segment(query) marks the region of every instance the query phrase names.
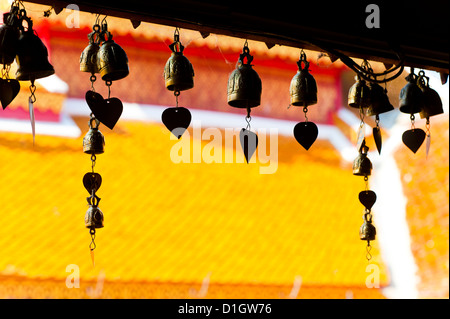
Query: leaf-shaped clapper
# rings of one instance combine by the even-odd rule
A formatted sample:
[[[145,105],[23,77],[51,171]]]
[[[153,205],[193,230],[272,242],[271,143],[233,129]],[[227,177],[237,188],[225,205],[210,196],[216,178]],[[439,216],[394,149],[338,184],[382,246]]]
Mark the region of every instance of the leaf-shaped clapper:
[[[403,133],[402,138],[403,143],[414,153],[416,153],[425,140],[426,134],[422,129],[418,129],[416,128],[414,129],[408,130]]]
[[[366,209],[370,210],[376,201],[377,198],[376,193],[370,190],[364,190],[359,193],[359,199],[361,203]]]
[[[1,79],[0,77],[0,100],[3,109],[7,109],[6,108],[14,99],[18,94],[20,90],[20,84],[18,80],[12,79]]]
[[[91,91],[87,91],[85,97],[87,103],[92,112],[97,119],[103,124],[107,127],[112,130],[119,119],[123,111],[123,105],[121,101],[117,98],[113,98],[105,99],[98,93]]]
[[[189,110],[183,107],[171,107],[173,108],[168,108],[163,111],[161,118],[163,123],[169,131],[171,131],[174,136],[180,139],[183,134],[190,124],[192,116]]]
[[[318,129],[317,125],[312,122],[301,122],[296,124],[293,130],[294,136],[298,143],[303,146],[306,150],[310,150],[309,149],[318,137]]]
[[[258,139],[257,134],[249,130],[242,128],[240,132],[240,140],[241,146],[243,150],[246,161],[249,163],[249,161],[255,152],[258,145]]]

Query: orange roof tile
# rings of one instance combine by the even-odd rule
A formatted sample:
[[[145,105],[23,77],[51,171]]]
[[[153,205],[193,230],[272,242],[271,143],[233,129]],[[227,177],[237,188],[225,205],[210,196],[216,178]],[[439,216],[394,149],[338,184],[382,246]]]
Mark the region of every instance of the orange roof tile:
[[[100,207],[105,216],[105,227],[97,231],[95,256],[96,266],[92,267],[88,249],[90,238],[84,223],[87,193],[82,184],[82,176],[91,169],[89,155],[82,153],[82,138],[77,139],[37,136],[35,148],[29,135],[6,133],[0,134],[0,152],[3,162],[0,173],[3,189],[1,199],[3,210],[0,232],[0,275],[10,281],[32,286],[36,279],[65,285],[67,264],[79,265],[81,282],[93,282],[103,272],[105,282],[149,287],[144,297],[151,298],[160,295],[149,288],[153,285],[200,285],[206,276],[210,276],[211,295],[225,298],[261,296],[256,292],[260,287],[274,299],[289,294],[296,276],[302,276],[302,288],[298,297],[307,296],[345,298],[345,290],[354,290],[354,297],[382,298],[379,289],[365,288],[366,273],[365,244],[357,237],[363,209],[356,197],[364,182],[352,175],[348,165],[342,166],[339,156],[326,142],[318,141],[307,153],[291,138],[279,137],[278,171],[271,175],[258,174],[261,163],[247,164],[172,163],[169,150],[176,142],[169,139],[169,132],[161,125],[121,121],[114,133],[103,127],[106,143],[105,153],[98,156],[95,171],[102,175],[103,183],[97,194],[101,198]],[[381,271],[381,287],[389,284],[388,275],[375,242],[373,256]],[[89,297],[73,290],[51,296],[68,298]],[[0,295],[7,298],[10,285],[0,280]],[[114,290],[113,297],[122,298],[128,295]],[[85,118],[81,123],[84,133],[88,125]],[[30,297],[39,297],[39,293],[30,293]],[[316,292],[308,296],[308,288]],[[241,287],[235,291],[229,287]]]

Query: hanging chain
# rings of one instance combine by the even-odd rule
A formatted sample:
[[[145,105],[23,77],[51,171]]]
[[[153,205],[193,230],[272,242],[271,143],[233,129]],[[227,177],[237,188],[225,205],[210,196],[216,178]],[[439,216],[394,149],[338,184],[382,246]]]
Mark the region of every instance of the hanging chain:
[[[34,80],[31,80],[31,84],[29,88],[30,90],[31,96],[30,94],[29,100],[31,103],[35,103],[36,102],[36,98],[34,92],[35,94],[36,88],[36,86],[34,84]]]
[[[180,94],[180,91],[176,90],[174,91],[174,95],[176,99],[176,107],[177,109],[179,104],[178,103],[178,98]]]
[[[110,97],[110,88],[112,84],[112,81],[111,80],[107,80],[106,82],[105,80],[105,83],[108,88],[108,100]]]
[[[307,114],[308,110],[307,106],[304,106],[303,109],[304,114],[305,118],[305,122],[308,122],[308,119]]]
[[[370,252],[371,252],[372,246],[370,245],[370,241],[368,241],[366,248],[366,258],[369,263],[370,263],[370,262],[372,258],[372,256]]]
[[[93,251],[96,247],[95,240],[95,236],[96,232],[95,228],[90,228],[89,232],[91,236],[91,243],[89,245],[90,250]]]
[[[413,114],[410,115],[411,125],[411,129],[414,130],[415,128],[415,115]]]
[[[93,73],[90,77],[91,87],[91,91],[95,92],[94,83],[96,80],[97,78]]]
[[[430,130],[431,126],[429,117],[427,117],[426,120],[426,127],[425,125],[426,131],[426,135],[429,136],[430,136]]]
[[[250,130],[251,125],[250,127],[251,118],[252,119],[250,115],[251,109],[249,108],[247,108],[247,115],[245,119],[247,123],[246,129],[249,130]]]
[[[9,79],[9,73],[11,66],[12,65],[7,65],[3,64],[2,72],[1,77],[1,78],[5,79]]]

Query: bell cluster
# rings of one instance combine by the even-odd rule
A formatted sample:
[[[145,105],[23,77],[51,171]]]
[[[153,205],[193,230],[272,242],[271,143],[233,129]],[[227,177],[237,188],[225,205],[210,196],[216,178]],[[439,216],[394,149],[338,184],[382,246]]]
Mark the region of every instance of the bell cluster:
[[[33,29],[33,22],[31,18],[27,16],[26,10],[18,5],[13,4],[11,8],[10,12],[4,13],[3,18],[4,23],[0,28],[0,61],[4,68],[10,66],[15,60],[18,66],[17,71],[15,75],[17,80],[26,81],[33,81],[37,79],[49,76],[55,73],[53,66],[48,62],[48,52],[46,47]],[[24,27],[24,22],[26,22],[27,28]]]
[[[121,46],[114,42],[112,33],[108,31],[106,22],[101,25],[95,24],[92,32],[88,34],[89,44],[83,51],[80,57],[80,71],[91,73],[93,75],[99,73],[103,81],[114,81],[124,78],[129,74],[128,61],[127,55]]]

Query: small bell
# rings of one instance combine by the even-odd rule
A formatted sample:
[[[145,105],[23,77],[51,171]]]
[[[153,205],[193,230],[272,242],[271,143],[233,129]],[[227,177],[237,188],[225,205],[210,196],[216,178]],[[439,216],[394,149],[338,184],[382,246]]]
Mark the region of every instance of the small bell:
[[[171,91],[181,91],[190,89],[194,87],[194,70],[192,65],[188,59],[183,55],[184,46],[179,42],[179,35],[175,32],[174,41],[169,47],[172,51],[171,57],[167,61],[165,65],[164,72],[165,84],[167,89]]]
[[[377,115],[394,110],[394,108],[390,102],[385,89],[382,88],[379,84],[375,83],[369,83],[370,95],[370,104],[366,110],[366,114],[370,116]]]
[[[418,87],[417,83],[417,76],[411,68],[411,72],[405,79],[409,82],[401,89],[399,99],[400,99],[399,106],[400,111],[404,113],[411,114],[417,113],[421,111],[423,106],[423,94],[422,90]]]
[[[367,158],[367,153],[369,148],[365,145],[365,142],[363,142],[360,149],[359,154],[353,163],[353,175],[360,176],[364,176],[366,177],[371,175],[372,165],[372,164],[368,157]]]
[[[299,69],[296,75],[292,79],[290,85],[290,97],[291,105],[304,107],[307,106],[312,105],[317,103],[317,87],[316,82],[314,78],[309,72],[309,63],[306,59],[306,55],[302,52],[300,59],[297,63]],[[306,67],[302,68],[302,63],[303,61]]]
[[[252,108],[260,105],[262,89],[262,83],[260,78],[256,71],[252,67],[251,63],[254,57],[249,54],[250,51],[248,47],[244,45],[243,52],[240,56],[235,70],[230,75],[228,80],[227,97],[228,104],[233,107],[240,108]],[[247,58],[247,63],[243,63],[245,58]]]
[[[89,130],[83,139],[83,149],[84,153],[95,155],[104,153],[104,148],[105,142],[103,134],[97,129],[100,124],[97,118],[91,118],[89,122]],[[95,121],[96,126],[92,126],[92,121]]]
[[[101,76],[102,80],[107,81],[113,81],[118,80],[124,78],[129,75],[128,59],[126,54],[122,47],[116,43],[112,39],[112,35],[107,29],[106,24],[103,24],[101,34],[103,42],[98,52],[97,59],[98,69]]]
[[[0,64],[9,65],[13,63],[16,56],[17,50],[18,41],[20,34],[19,28],[17,22],[15,18],[17,14],[14,14],[13,9],[18,7],[12,7],[11,12],[3,13],[3,20],[4,24],[0,26]]]
[[[355,79],[356,81],[349,90],[348,95],[348,105],[351,107],[360,109],[361,108],[366,108],[370,106],[370,90],[365,81],[356,76]]]
[[[18,67],[16,73],[16,79],[22,81],[33,81],[37,79],[49,76],[55,73],[53,66],[48,62],[48,51],[44,44],[34,32],[32,28],[32,22],[30,18],[25,16],[20,19],[27,20],[28,27],[26,32],[21,25],[21,34],[18,40],[16,60]]]
[[[104,217],[102,211],[95,205],[90,205],[85,215],[85,224],[86,228],[102,228],[104,227],[103,220],[104,222]]]
[[[364,216],[364,222],[359,231],[360,239],[362,240],[371,241],[375,240],[376,236],[376,229],[374,225],[372,223],[372,218],[367,219],[367,215],[371,215],[366,213]]]
[[[422,119],[426,118],[443,113],[443,108],[442,101],[438,93],[433,89],[429,88],[429,77],[425,76],[423,71],[420,71],[419,74],[418,85],[421,90],[423,94],[423,106],[420,112],[420,116]]]
[[[88,72],[92,74],[99,73],[98,65],[97,62],[97,58],[98,52],[100,48],[99,41],[99,26],[94,24],[94,31],[88,34],[89,43],[87,47],[83,51],[80,57],[80,71],[84,72]]]

